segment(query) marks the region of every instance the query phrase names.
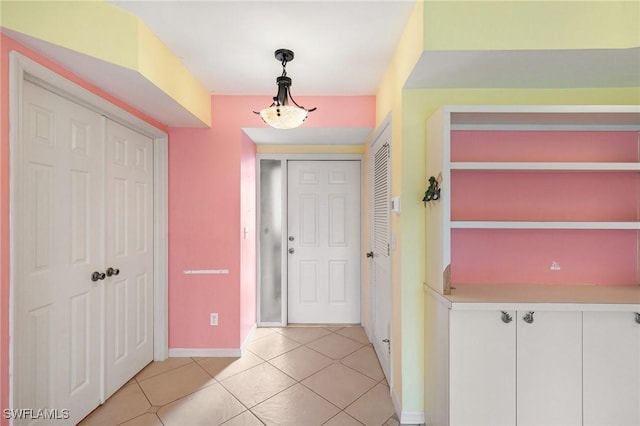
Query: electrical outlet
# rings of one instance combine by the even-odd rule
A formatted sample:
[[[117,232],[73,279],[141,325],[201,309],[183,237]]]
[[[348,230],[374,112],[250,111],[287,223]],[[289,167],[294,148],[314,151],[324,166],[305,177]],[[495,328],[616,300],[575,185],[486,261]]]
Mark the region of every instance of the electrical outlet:
[[[550,270],[555,271],[559,271],[561,269],[560,266],[559,262],[555,261],[552,261],[551,263]]]
[[[218,313],[211,313],[210,316],[210,325],[213,326],[217,326],[218,324]]]

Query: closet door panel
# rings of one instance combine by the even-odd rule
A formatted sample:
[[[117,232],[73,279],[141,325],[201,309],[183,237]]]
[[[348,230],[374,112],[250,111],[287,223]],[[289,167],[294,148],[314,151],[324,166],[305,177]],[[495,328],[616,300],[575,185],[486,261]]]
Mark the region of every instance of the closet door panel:
[[[103,130],[100,116],[94,112],[35,84],[25,81],[23,87],[23,109],[21,139],[16,155],[17,163],[15,236],[16,244],[15,376],[16,406],[36,409],[56,407],[69,409],[69,422],[78,422],[100,403],[101,294],[103,281],[91,281],[91,273],[102,268],[103,250],[102,230],[103,148]]]
[[[151,139],[117,123],[106,120],[106,207],[105,211],[106,225],[106,267],[116,269],[118,273],[107,278],[105,327],[106,337],[106,396],[110,395],[153,359],[153,148]]]

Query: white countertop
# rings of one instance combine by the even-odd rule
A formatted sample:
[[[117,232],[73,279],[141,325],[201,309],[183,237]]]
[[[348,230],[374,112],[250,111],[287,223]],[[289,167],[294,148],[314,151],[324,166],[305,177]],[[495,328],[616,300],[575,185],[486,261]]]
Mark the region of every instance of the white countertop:
[[[640,286],[618,286],[572,285],[568,286],[548,285],[453,285],[451,295],[442,295],[425,285],[425,290],[436,297],[439,301],[452,309],[479,310],[492,310],[496,309],[507,310],[578,310],[601,311],[605,310],[618,311],[640,311]]]

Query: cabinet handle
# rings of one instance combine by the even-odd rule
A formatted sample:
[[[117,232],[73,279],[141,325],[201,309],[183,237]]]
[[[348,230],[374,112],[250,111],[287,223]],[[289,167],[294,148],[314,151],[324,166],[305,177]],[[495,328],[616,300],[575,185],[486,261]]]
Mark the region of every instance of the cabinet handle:
[[[635,315],[635,322],[639,324],[640,324],[640,313],[636,312]]]
[[[530,311],[523,316],[523,320],[527,323],[530,324],[534,322],[534,318],[533,316],[535,312],[531,311]]]
[[[505,311],[501,311],[502,315],[501,318],[503,322],[507,324],[511,322],[512,320],[512,316],[508,313]]]

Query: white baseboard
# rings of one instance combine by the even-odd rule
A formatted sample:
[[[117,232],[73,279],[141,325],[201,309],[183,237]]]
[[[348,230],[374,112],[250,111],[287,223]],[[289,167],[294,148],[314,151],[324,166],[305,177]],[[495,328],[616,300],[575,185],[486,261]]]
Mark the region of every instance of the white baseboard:
[[[394,389],[391,389],[391,397],[394,408],[398,416],[401,425],[425,425],[425,415],[423,411],[403,411],[401,404]]]
[[[408,412],[410,411],[406,411],[401,414],[400,425],[425,425],[425,416],[424,412],[420,411]]]
[[[169,348],[169,357],[241,357],[241,348],[228,348],[218,349],[210,348],[212,349],[204,348]]]
[[[221,349],[211,348],[173,348],[169,349],[169,357],[240,357],[245,347],[251,340],[252,335],[256,328],[255,323],[254,325],[247,335],[240,348],[225,348]]]

